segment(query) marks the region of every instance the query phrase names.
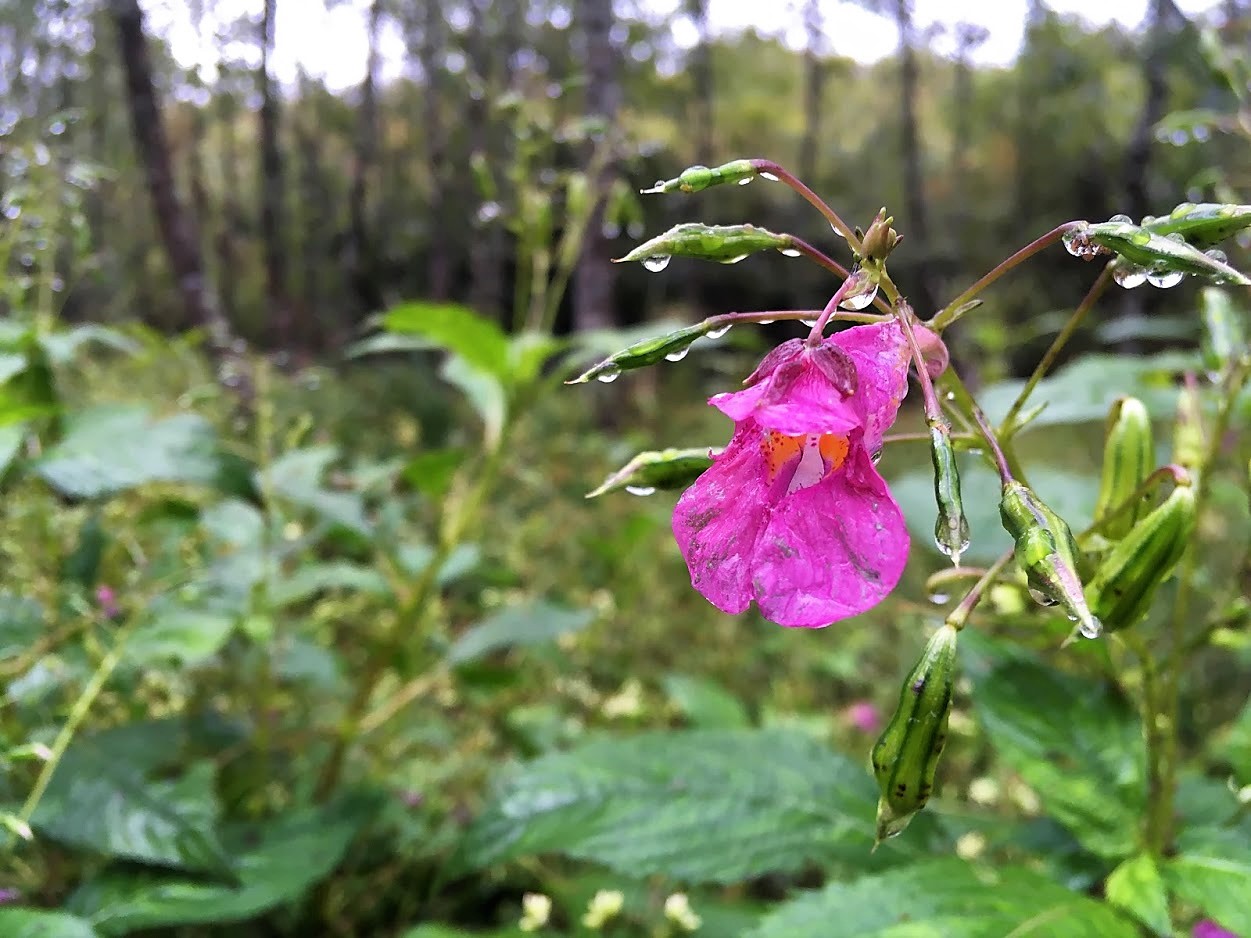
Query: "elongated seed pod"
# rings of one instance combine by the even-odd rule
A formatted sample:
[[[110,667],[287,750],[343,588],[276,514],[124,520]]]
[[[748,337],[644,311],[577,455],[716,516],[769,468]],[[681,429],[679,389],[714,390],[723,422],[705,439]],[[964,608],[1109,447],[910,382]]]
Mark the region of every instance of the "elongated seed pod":
[[[876,843],[902,832],[916,813],[925,806],[932,792],[937,765],[945,744],[954,690],[958,630],[944,623],[934,634],[901,688],[897,710],[871,751],[871,766],[880,789],[876,826]]]
[[[1077,568],[1077,548],[1069,525],[1053,511],[1027,486],[1014,479],[1004,482],[1000,507],[1001,520],[1004,527],[1013,538],[1016,563],[1026,575],[1031,594],[1042,604],[1061,604],[1086,638],[1095,638],[1100,634],[1101,626],[1088,607]]]
[[[1146,479],[1154,467],[1154,442],[1150,417],[1142,401],[1132,397],[1121,397],[1114,402],[1108,420],[1100,489],[1094,516],[1096,521],[1101,521],[1130,498]],[[1102,530],[1109,539],[1116,540],[1124,536],[1139,518],[1146,514],[1149,505],[1143,502],[1117,514],[1106,522]]]
[[[1158,587],[1170,576],[1183,553],[1195,526],[1195,501],[1192,486],[1186,484],[1177,486],[1166,500],[1135,525],[1125,537],[1104,557],[1087,587],[1087,597],[1092,613],[1099,617],[1109,632],[1134,625],[1147,615]]]
[[[931,447],[937,515],[935,530],[935,540],[938,547],[943,553],[951,557],[954,564],[959,567],[961,554],[968,549],[970,542],[970,529],[963,510],[959,475],[949,429],[944,423],[930,427]]]

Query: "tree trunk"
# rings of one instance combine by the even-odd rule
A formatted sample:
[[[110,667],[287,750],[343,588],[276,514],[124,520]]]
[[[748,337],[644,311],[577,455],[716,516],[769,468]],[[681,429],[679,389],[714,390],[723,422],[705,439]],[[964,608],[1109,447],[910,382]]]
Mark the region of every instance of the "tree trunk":
[[[369,181],[376,171],[378,147],[377,80],[380,58],[378,44],[381,9],[381,0],[372,0],[368,15],[368,51],[365,76],[362,84],[354,166],[349,198],[350,228],[353,245],[352,255],[353,265],[352,279],[355,291],[367,313],[378,312],[385,304],[379,283],[379,275],[368,221]]]
[[[277,0],[264,0],[260,39],[261,61],[257,74],[257,84],[260,97],[259,125],[261,162],[260,173],[260,198],[261,228],[265,265],[267,312],[272,326],[271,339],[281,348],[291,341],[291,312],[287,296],[287,259],[285,246],[284,177],[283,159],[279,139],[279,102],[269,74],[269,61],[272,53]]]
[[[913,306],[927,316],[936,310],[935,293],[929,281],[930,274],[928,224],[922,169],[922,157],[917,124],[916,105],[919,83],[919,70],[916,53],[910,0],[895,0],[895,13],[900,42],[901,72],[901,119],[906,218],[901,220],[915,253],[917,272]]]
[[[823,19],[819,0],[806,0],[804,8],[804,25],[806,36],[804,59],[804,126],[797,166],[799,176],[810,185],[814,185],[821,126],[820,121],[825,78],[823,38]]]
[[[1150,212],[1149,175],[1155,126],[1164,115],[1168,91],[1165,70],[1165,47],[1167,39],[1167,13],[1172,4],[1169,0],[1153,0],[1149,9],[1145,58],[1143,62],[1143,75],[1145,86],[1145,95],[1143,107],[1127,148],[1125,159],[1125,212],[1137,221]]]
[[[712,62],[712,46],[709,28],[708,0],[688,0],[689,14],[694,22],[698,38],[692,54],[692,74],[694,89],[694,108],[692,126],[692,137],[695,143],[694,162],[713,165],[717,162],[714,141],[714,80]]]
[[[447,138],[441,108],[442,79],[444,68],[441,61],[445,48],[445,31],[441,5],[437,0],[426,0],[426,13],[417,54],[424,81],[423,117],[429,187],[427,210],[429,237],[427,277],[429,295],[435,299],[446,299],[451,294],[452,262],[445,224],[447,200],[445,193],[445,183],[448,176],[447,161]]]
[[[616,168],[611,149],[603,167],[590,182],[596,205],[574,276],[573,291],[573,321],[576,330],[614,327],[617,320],[614,299],[616,275],[610,243],[603,233],[603,191]],[[585,44],[587,75],[585,109],[587,116],[601,121],[606,130],[598,145],[615,148],[615,123],[620,101],[618,57],[611,39],[613,13],[611,0],[577,0],[574,9]]]
[[[487,10],[480,4],[473,4],[468,47],[470,66],[478,81],[480,92],[466,103],[466,114],[471,154],[484,160],[489,172],[496,174],[496,167],[504,164],[497,158],[499,149],[488,115],[488,101],[495,96],[498,78],[493,64],[499,47],[494,48]],[[499,319],[503,306],[503,244],[501,238],[501,223],[497,212],[480,213],[474,210],[475,221],[469,244],[471,278],[470,291],[470,304],[477,312],[491,319]],[[486,196],[472,189],[469,199],[469,205],[478,206]]]
[[[301,65],[299,69],[300,110],[293,124],[299,157],[300,253],[300,298],[302,306],[315,321],[321,321],[322,308],[329,308],[323,295],[323,273],[329,242],[326,236],[326,213],[324,208],[328,195],[324,188],[320,151],[320,137],[316,130],[315,111],[318,101],[314,99],[314,84]]]
[[[156,220],[186,313],[193,322],[207,328],[214,343],[221,349],[230,343],[230,330],[204,278],[196,222],[179,204],[167,141],[153,83],[152,68],[138,0],[109,0],[126,77],[127,101],[136,147],[143,166]]]

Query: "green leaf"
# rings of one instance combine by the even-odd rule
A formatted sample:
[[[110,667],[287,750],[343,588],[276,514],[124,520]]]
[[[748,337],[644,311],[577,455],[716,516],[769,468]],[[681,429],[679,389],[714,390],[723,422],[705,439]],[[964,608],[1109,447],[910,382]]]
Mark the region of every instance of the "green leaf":
[[[24,908],[0,908],[0,933],[7,938],[100,938],[88,920],[65,913]]]
[[[13,353],[0,353],[0,384],[5,383],[11,378],[25,371],[27,364],[27,359],[25,355]]]
[[[57,365],[71,363],[85,344],[94,343],[124,354],[136,354],[140,349],[140,345],[129,337],[114,329],[96,324],[85,324],[53,333],[42,335],[39,341],[50,362]]]
[[[402,469],[402,477],[419,492],[433,500],[440,499],[449,489],[456,472],[466,457],[466,450],[459,448],[440,448],[419,453]]]
[[[1201,368],[1199,356],[1193,353],[1168,353],[1138,358],[1103,354],[1086,355],[1042,380],[1030,399],[1046,403],[1046,408],[1021,431],[1057,425],[1104,421],[1113,402],[1118,396],[1138,397],[1157,418],[1172,414],[1176,407],[1177,396],[1175,375],[1183,371]],[[978,399],[988,417],[997,424],[1005,417],[1012,402],[1024,385],[1023,380],[996,383],[984,390]]]
[[[379,333],[349,345],[345,351],[345,357],[351,359],[376,354],[385,354],[401,352],[428,351],[440,348],[439,344],[430,339],[419,336],[405,335],[393,333]]]
[[[73,847],[90,850],[107,856],[198,872],[208,872],[233,880],[232,861],[217,839],[216,826],[220,811],[215,792],[215,765],[209,761],[193,763],[179,779],[148,780],[148,767],[128,756],[126,744],[113,748],[109,742],[121,739],[133,745],[135,733],[127,740],[115,733],[106,732],[77,741],[68,749],[30,823],[39,834]],[[144,724],[154,745],[167,736],[168,730],[160,724]]]
[[[260,825],[253,823],[236,826],[223,838],[236,860],[240,886],[226,886],[203,881],[120,869],[109,870],[84,884],[68,899],[67,908],[90,919],[101,936],[125,935],[138,930],[192,924],[224,924],[252,918],[273,908],[298,901],[310,887],[327,876],[336,867],[351,840],[369,814],[362,809],[328,808],[297,810]]]
[[[7,592],[0,592],[0,661],[18,656],[29,650],[44,633],[43,608],[34,600]]]
[[[523,931],[519,928],[509,928],[486,932],[468,931],[445,925],[427,924],[414,927],[401,934],[400,938],[524,938],[535,933]]]
[[[631,876],[665,875],[698,882],[733,882],[769,872],[794,872],[809,863],[841,859],[866,867],[884,866],[921,852],[925,829],[935,836],[931,817],[906,841],[891,841],[871,855],[876,788],[865,769],[814,740],[783,730],[744,731],[689,730],[592,741],[570,752],[543,756],[505,779],[486,808],[466,832],[453,866],[457,871],[475,869],[519,856],[554,852],[599,863]]]
[[[14,423],[0,426],[0,478],[6,472],[21,450],[26,431],[25,423]]]
[[[1119,860],[1133,853],[1143,802],[1144,755],[1140,725],[1131,705],[1110,686],[1099,680],[1072,676],[1023,658],[1000,664],[978,683],[973,699],[978,716],[1000,758],[1019,773],[1038,794],[1047,812],[1063,823],[1086,848],[1103,857]]]
[[[1180,239],[1176,239],[1126,221],[1110,221],[1087,226],[1078,235],[1113,252],[1131,264],[1152,273],[1175,272],[1205,276],[1217,282],[1251,285],[1251,280],[1221,260]]]
[[[701,447],[688,449],[671,449],[642,452],[635,456],[625,465],[611,474],[602,484],[586,495],[587,499],[623,489],[636,490],[637,494],[646,494],[659,489],[667,490],[685,488],[712,465],[713,457],[721,452],[720,448]]]
[[[504,381],[510,379],[508,338],[495,323],[478,315],[466,307],[449,304],[414,302],[395,307],[384,314],[382,320],[384,328],[393,333],[421,336],[432,341],[442,348],[459,355],[468,363]]]
[[[725,226],[684,223],[678,225],[638,246],[616,262],[642,261],[653,265],[653,269],[661,269],[671,256],[686,256],[726,263],[734,263],[753,253],[770,249],[785,250],[792,248],[793,240],[789,235],[776,233],[750,224]]]
[[[769,914],[745,938],[991,938],[1010,936],[1037,938],[1137,938],[1136,928],[1112,909],[1029,870],[1020,867],[980,868],[951,857],[903,867],[847,883],[833,883],[821,891],[804,894]]]
[[[336,590],[351,591],[380,596],[389,595],[390,589],[384,577],[375,569],[345,561],[333,561],[324,563],[310,563],[299,566],[290,576],[279,580],[271,586],[269,598],[274,608],[282,608],[303,602],[322,592]]]
[[[481,658],[499,649],[516,646],[543,643],[585,628],[594,618],[594,614],[587,610],[566,609],[543,601],[538,601],[528,604],[506,608],[493,614],[461,635],[448,651],[446,659],[449,664],[458,665]]]
[[[267,473],[258,473],[258,483],[279,498],[310,511],[323,520],[342,526],[367,538],[371,536],[372,528],[365,516],[362,498],[357,491],[334,491],[323,487],[322,480],[328,468],[338,457],[337,449],[328,445],[288,451],[271,465]]]
[[[692,726],[710,729],[736,729],[748,727],[751,722],[743,703],[721,686],[711,680],[682,674],[670,674],[664,678],[662,684],[667,694],[685,716]]]
[[[440,369],[440,376],[463,393],[483,422],[485,438],[489,441],[498,440],[507,415],[507,397],[504,386],[496,376],[472,365],[457,355],[447,357]]]
[[[1148,854],[1140,854],[1120,864],[1109,876],[1105,885],[1105,896],[1110,903],[1128,912],[1157,934],[1169,936],[1172,932],[1168,896],[1163,879],[1153,857]]]
[[[1205,203],[1201,204],[1181,203],[1167,216],[1143,221],[1143,227],[1154,234],[1165,235],[1173,233],[1180,234],[1186,241],[1200,248],[1210,247],[1233,236],[1251,226],[1251,205]]]
[[[142,407],[109,405],[90,408],[67,417],[64,437],[36,463],[36,472],[56,490],[72,498],[99,498],[152,482],[176,482],[211,485],[216,479],[220,467],[212,425],[198,415],[184,414],[158,420]]]
[[[136,628],[125,648],[125,659],[129,664],[143,667],[175,661],[185,666],[202,662],[218,653],[234,629],[235,617],[219,612],[180,606],[174,603],[164,603],[155,610],[150,621]]]
[[[1168,860],[1164,868],[1165,879],[1176,894],[1203,911],[1205,916],[1218,922],[1226,929],[1242,935],[1251,934],[1251,841],[1244,828],[1192,828],[1183,832],[1178,839],[1178,855]]]

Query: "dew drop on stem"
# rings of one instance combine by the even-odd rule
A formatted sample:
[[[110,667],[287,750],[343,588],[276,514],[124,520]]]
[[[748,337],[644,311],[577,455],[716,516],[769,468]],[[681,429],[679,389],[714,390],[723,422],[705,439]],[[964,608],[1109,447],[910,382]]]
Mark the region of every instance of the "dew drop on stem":
[[[665,359],[671,362],[678,362],[684,359],[688,354],[690,350],[690,346],[687,346],[666,354]]]
[[[632,495],[641,496],[648,496],[653,494],[657,491],[654,487],[646,486],[632,486],[625,486],[625,491]]]
[[[671,256],[667,255],[655,255],[645,258],[642,262],[643,266],[649,271],[654,272],[659,272],[664,270],[669,264],[671,260]]]

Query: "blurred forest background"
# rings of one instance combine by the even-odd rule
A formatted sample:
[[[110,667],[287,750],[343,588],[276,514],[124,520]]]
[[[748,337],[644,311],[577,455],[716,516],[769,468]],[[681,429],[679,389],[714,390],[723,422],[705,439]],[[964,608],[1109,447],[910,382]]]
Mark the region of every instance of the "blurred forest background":
[[[669,528],[673,497],[583,496],[641,449],[721,445],[729,427],[704,401],[738,382],[790,322],[704,339],[685,361],[571,389],[560,380],[634,340],[725,311],[821,309],[834,288],[825,270],[771,251],[730,267],[678,257],[661,272],[610,261],[677,222],[750,223],[804,237],[847,262],[846,247],[792,191],[766,180],[692,195],[638,193],[690,165],[759,156],[785,165],[861,228],[885,204],[904,236],[889,272],[925,319],[1017,248],[1068,220],[1168,214],[1178,203],[1251,201],[1251,1],[1223,0],[1188,16],[1171,0],[1151,0],[1138,27],[1099,26],[1028,0],[1020,53],[1005,65],[977,64],[989,34],[978,23],[921,24],[910,0],[864,0],[897,52],[872,63],[841,57],[844,8],[810,0],[762,3],[760,31],[719,29],[716,0],[682,0],[669,16],[643,0],[353,0],[366,61],[355,84],[326,78],[338,47],[300,49],[299,17],[342,0],[0,0],[0,913],[3,938],[322,935],[427,938],[611,933],[619,938],[837,938],[888,933],[903,915],[952,935],[1088,935],[1178,934],[1206,916],[1250,935],[1251,712],[1244,687],[1248,661],[1246,444],[1218,450],[1192,582],[1195,662],[1174,698],[1179,817],[1205,837],[1140,854],[1142,728],[1128,703],[1153,676],[1092,642],[1056,651],[1071,625],[1005,579],[961,640],[963,670],[935,805],[872,855],[875,789],[864,759],[948,591],[926,583],[950,564],[933,549],[934,495],[915,391],[881,462],[915,545],[900,589],[877,610],[827,630],[793,630],[718,612],[694,592]],[[1164,463],[1183,371],[1199,374],[1209,427],[1247,424],[1247,395],[1228,407],[1251,365],[1233,340],[1215,365],[1198,354],[1204,320],[1242,323],[1244,293],[1112,286],[1031,399],[1049,404],[1013,442],[1037,490],[1078,531],[1093,519],[1105,415],[1117,394],[1137,394],[1154,417]],[[1002,279],[943,337],[988,414],[999,420],[1098,272],[1054,245]],[[990,468],[961,451],[973,565],[991,564],[1006,547]],[[1247,269],[1246,232],[1221,244],[1233,266]],[[1133,892],[1157,861],[1173,878]]]
[[[973,22],[917,28],[905,1],[869,4],[899,39],[900,55],[868,65],[830,54],[828,39],[841,25],[817,0],[770,9],[770,32],[712,32],[708,0],[683,0],[680,31],[639,3],[380,1],[358,5],[369,41],[366,76],[358,86],[334,92],[302,65],[285,84],[270,73],[276,37],[277,0],[251,6],[196,0],[160,11],[203,67],[178,65],[161,35],[145,28],[138,4],[76,0],[11,0],[3,5],[4,141],[40,140],[41,160],[7,160],[6,186],[82,185],[72,211],[42,229],[75,261],[55,284],[70,320],[139,319],[169,330],[202,325],[219,311],[234,332],[264,347],[308,354],[336,349],[358,332],[365,316],[403,298],[454,299],[504,322],[517,278],[515,239],[509,228],[528,186],[587,161],[591,138],[610,137],[600,181],[609,196],[591,227],[561,320],[567,329],[633,324],[680,307],[688,318],[711,310],[821,307],[824,275],[815,268],[689,265],[678,278],[607,265],[634,242],[692,214],[709,223],[748,220],[777,230],[805,231],[805,207],[765,184],[698,202],[637,197],[636,190],[689,164],[763,155],[788,167],[863,226],[882,203],[893,210],[908,241],[895,262],[918,310],[931,310],[1016,245],[1072,217],[1143,216],[1155,205],[1215,197],[1213,166],[1245,166],[1245,139],[1201,128],[1159,126],[1174,111],[1227,111],[1232,99],[1201,54],[1199,32],[1171,1],[1153,0],[1141,29],[1095,28],[1031,0],[1019,58],[1007,67],[972,67],[969,60],[988,34]],[[1066,259],[1059,255],[1022,273],[978,321],[975,338],[998,368],[1005,332],[1072,298],[1043,290]],[[1247,4],[1228,0],[1209,13],[1235,49],[1251,34]],[[1149,296],[1125,295],[1124,315],[1142,315]],[[510,172],[541,139],[551,150]],[[318,62],[336,53],[324,48],[299,60]],[[781,35],[804,37],[803,49],[788,48]]]

